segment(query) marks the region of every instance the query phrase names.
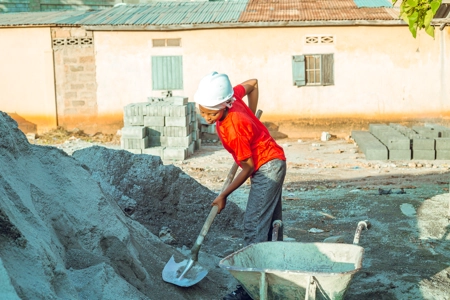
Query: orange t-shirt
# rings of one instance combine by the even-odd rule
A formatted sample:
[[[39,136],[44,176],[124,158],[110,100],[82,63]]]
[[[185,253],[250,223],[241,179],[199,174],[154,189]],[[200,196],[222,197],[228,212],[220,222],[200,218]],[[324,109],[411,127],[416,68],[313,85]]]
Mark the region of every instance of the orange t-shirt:
[[[284,150],[274,140],[267,129],[256,117],[247,105],[241,100],[245,95],[245,88],[241,85],[234,86],[234,96],[236,100],[233,104],[224,120],[215,122],[218,135],[225,149],[230,152],[238,165],[241,166],[240,161],[252,157],[255,167],[255,172],[264,164],[269,161],[275,159],[286,160]]]

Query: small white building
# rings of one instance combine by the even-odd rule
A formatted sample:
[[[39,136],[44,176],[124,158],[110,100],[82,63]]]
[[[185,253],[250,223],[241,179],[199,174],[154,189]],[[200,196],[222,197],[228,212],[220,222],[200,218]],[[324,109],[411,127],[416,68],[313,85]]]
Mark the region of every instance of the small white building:
[[[204,2],[159,2],[143,5],[123,5],[99,11],[38,12],[34,13],[0,14],[0,110],[15,113],[36,125],[39,132],[59,125],[71,129],[75,127],[90,132],[115,132],[123,126],[123,109],[125,105],[168,94],[187,96],[191,102],[199,81],[204,75],[212,71],[227,73],[234,84],[250,78],[258,78],[260,93],[259,108],[264,110],[262,121],[276,121],[290,137],[315,135],[324,129],[337,134],[366,127],[369,122],[421,121],[428,119],[446,120],[450,113],[450,86],[448,82],[450,68],[448,43],[450,38],[448,27],[436,31],[435,40],[421,31],[414,40],[405,23],[398,18],[399,12],[388,0],[351,0],[307,1],[282,0],[275,2],[249,1]]]

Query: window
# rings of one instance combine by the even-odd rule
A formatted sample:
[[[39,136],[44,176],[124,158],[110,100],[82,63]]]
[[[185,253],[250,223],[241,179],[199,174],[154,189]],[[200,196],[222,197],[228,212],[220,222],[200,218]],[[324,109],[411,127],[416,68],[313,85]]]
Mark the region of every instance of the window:
[[[153,90],[183,90],[183,75],[182,60],[182,56],[152,56],[152,86]]]
[[[292,56],[293,85],[298,87],[307,85],[308,86],[319,86],[334,85],[334,61],[333,54],[308,54],[306,55],[296,55]]]
[[[181,45],[181,39],[179,38],[176,38],[172,39],[153,39],[152,42],[153,47],[180,47]]]

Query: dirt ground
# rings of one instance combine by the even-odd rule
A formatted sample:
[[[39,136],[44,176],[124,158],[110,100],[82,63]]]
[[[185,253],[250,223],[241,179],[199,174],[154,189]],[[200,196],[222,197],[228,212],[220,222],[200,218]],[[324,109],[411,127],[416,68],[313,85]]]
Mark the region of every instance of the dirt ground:
[[[449,183],[450,161],[367,161],[351,139],[334,139],[327,141],[309,138],[304,140],[294,139],[282,139],[277,141],[285,149],[288,165],[283,195],[284,231],[286,241],[307,242],[321,242],[328,237],[338,237],[346,243],[352,244],[358,222],[368,220],[372,226],[369,231],[363,231],[359,244],[364,248],[363,267],[351,280],[345,299],[450,299],[450,268]],[[204,143],[201,150],[185,161],[163,162],[167,165],[173,164],[207,188],[216,193],[220,190],[232,164],[231,156],[217,143]],[[220,257],[240,247],[241,238],[223,236],[224,243],[204,246],[203,251]],[[70,154],[74,151],[92,145],[92,142],[75,138],[54,145]],[[244,210],[249,188],[248,182],[228,198]],[[99,143],[118,150],[119,145],[112,143]],[[227,214],[226,208],[221,214]]]
[[[300,242],[320,242],[331,236],[340,236],[347,243],[352,243],[358,222],[368,220],[372,225],[371,229],[363,232],[359,244],[364,248],[363,269],[355,275],[347,292],[347,299],[450,299],[450,278],[449,193],[449,161],[367,161],[351,139],[337,139],[323,142],[318,139],[300,140],[278,140],[286,152],[288,167],[284,188],[284,212],[285,240]],[[232,162],[220,145],[204,145],[203,149],[184,162],[176,163],[188,174],[210,189],[218,192]],[[229,198],[243,208],[249,191],[249,185],[244,185]]]
[[[450,161],[439,160],[427,161],[368,161],[350,138],[335,138],[324,142],[317,138],[293,139],[285,138],[276,141],[285,149],[288,165],[283,194],[284,237],[286,241],[305,242],[321,242],[330,237],[338,238],[346,243],[352,244],[357,224],[367,219],[373,227],[362,233],[359,245],[364,248],[363,267],[353,278],[347,291],[346,299],[450,299],[450,266],[449,183]],[[185,161],[165,161],[166,166],[172,164],[212,191],[217,192],[221,189],[233,161],[228,153],[217,143],[203,143],[201,150]],[[68,153],[96,144],[110,148],[119,149],[116,138],[107,136],[105,140],[93,140],[85,136],[74,136],[62,142],[56,138],[41,139],[48,144],[52,144]],[[241,247],[241,236],[221,236],[217,231],[213,235],[225,242],[204,244],[203,251],[221,257]],[[228,198],[244,210],[250,186],[248,181]],[[228,214],[226,208],[222,214]]]

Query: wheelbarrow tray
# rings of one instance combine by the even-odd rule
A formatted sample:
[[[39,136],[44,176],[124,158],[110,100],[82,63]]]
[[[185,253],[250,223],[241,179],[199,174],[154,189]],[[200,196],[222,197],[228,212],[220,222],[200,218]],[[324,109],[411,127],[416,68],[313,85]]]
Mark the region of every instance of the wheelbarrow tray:
[[[253,299],[269,300],[282,299],[342,299],[354,274],[361,269],[364,249],[358,245],[331,243],[265,242],[264,242],[250,245],[231,254],[220,261],[219,266],[229,271],[242,285]]]

